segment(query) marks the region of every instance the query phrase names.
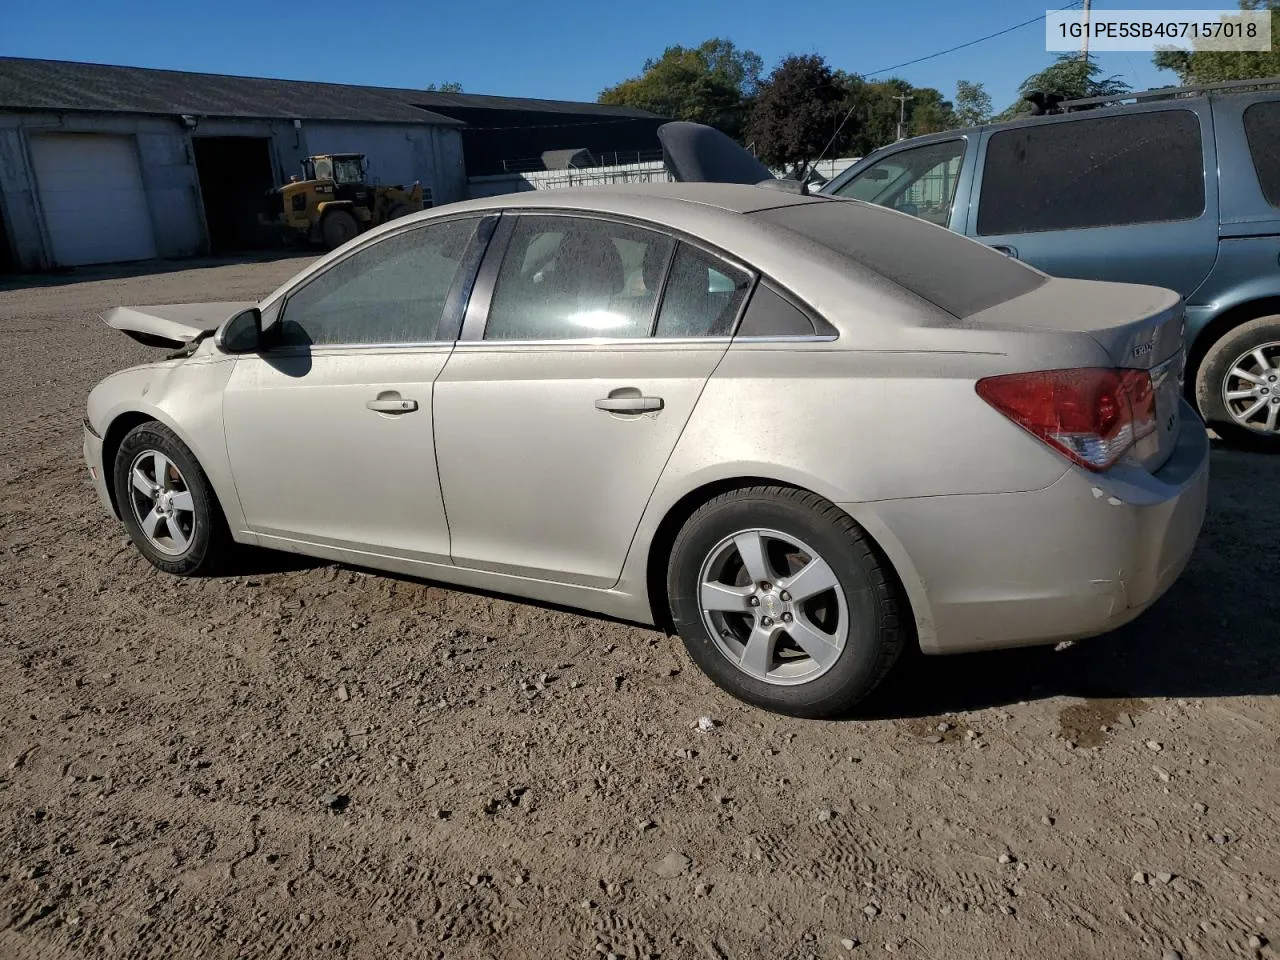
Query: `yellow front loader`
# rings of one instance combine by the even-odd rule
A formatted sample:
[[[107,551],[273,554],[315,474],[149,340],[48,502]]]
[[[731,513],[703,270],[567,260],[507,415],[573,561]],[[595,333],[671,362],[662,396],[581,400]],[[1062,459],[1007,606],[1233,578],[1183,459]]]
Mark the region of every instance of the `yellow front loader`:
[[[266,226],[282,230],[288,236],[332,250],[369,228],[424,208],[424,190],[418,182],[408,187],[368,184],[366,158],[360,154],[326,154],[309,157],[302,162],[303,176],[269,192],[259,219]]]

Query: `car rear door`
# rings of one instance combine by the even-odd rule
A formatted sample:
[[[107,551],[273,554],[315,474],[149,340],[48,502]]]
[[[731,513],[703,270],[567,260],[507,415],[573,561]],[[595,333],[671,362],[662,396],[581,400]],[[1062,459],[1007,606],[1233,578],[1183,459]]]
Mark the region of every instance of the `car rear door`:
[[[567,583],[607,588],[616,582],[644,508],[707,381],[724,354],[753,277],[746,268],[654,229],[603,217],[540,212],[504,216],[478,277],[460,340],[435,385],[435,441],[453,562],[459,566]]]
[[[1218,197],[1212,115],[1204,100],[1172,107],[1168,102],[1136,105],[1096,116],[1065,115],[1010,127],[986,129],[979,146],[974,194],[964,227],[966,234],[1055,276],[1149,284],[1169,288],[1189,297],[1210,272],[1218,251]]]

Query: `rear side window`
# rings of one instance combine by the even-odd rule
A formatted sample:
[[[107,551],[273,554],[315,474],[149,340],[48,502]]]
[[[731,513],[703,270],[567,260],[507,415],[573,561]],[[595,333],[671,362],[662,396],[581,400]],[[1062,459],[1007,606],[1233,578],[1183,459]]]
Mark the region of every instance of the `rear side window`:
[[[853,201],[833,200],[786,206],[758,212],[752,216],[788,229],[863,265],[960,319],[1035,289],[1045,282],[1043,274],[978,242],[922,220],[873,205]]]
[[[991,136],[986,151],[976,233],[987,236],[1194,219],[1205,210],[1205,192],[1200,122],[1195,112],[1179,109],[1035,125],[998,132]]]
[[[595,338],[644,338],[650,335],[662,277],[675,242],[661,233],[616,222],[566,216],[522,215],[517,221],[500,268],[484,334],[486,340],[553,340]]]
[[[752,295],[737,334],[739,338],[813,336],[816,332],[813,322],[808,315],[788,299],[778,293],[766,282],[762,281]]]
[[[1264,197],[1271,205],[1280,207],[1280,100],[1253,104],[1244,111],[1243,124],[1252,160]]]
[[[663,294],[655,336],[662,338],[676,338],[729,335],[751,282],[750,275],[717,257],[680,243]]]

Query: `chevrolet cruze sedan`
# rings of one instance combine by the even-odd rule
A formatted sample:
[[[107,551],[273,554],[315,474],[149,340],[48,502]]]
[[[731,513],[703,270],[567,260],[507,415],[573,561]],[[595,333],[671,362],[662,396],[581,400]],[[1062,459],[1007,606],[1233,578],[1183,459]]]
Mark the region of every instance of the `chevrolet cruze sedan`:
[[[149,561],[170,575],[202,575],[230,562],[235,544],[258,545],[675,628],[701,669],[732,694],[764,708],[810,717],[844,712],[874,689],[907,643],[938,655],[1099,635],[1137,616],[1168,589],[1186,565],[1205,515],[1209,447],[1202,423],[1181,397],[1183,303],[1163,288],[1053,278],[974,241],[883,206],[746,185],[680,183],[516,194],[438,207],[377,228],[320,259],[261,302],[119,308],[105,320],[145,342],[179,348],[165,359],[115,373],[89,395],[83,449],[98,495]]]

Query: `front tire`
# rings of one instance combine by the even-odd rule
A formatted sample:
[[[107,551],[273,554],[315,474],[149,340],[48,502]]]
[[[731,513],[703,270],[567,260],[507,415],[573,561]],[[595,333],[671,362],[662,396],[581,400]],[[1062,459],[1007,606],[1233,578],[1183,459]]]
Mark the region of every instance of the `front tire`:
[[[189,449],[169,428],[154,420],[136,426],[125,437],[116,454],[113,471],[116,501],[128,534],[141,553],[157,568],[172,575],[195,576],[212,574],[230,553],[232,542],[223,514],[208,479]]]
[[[900,619],[904,606],[890,571],[854,520],[834,505],[811,493],[772,485],[732,491],[710,500],[691,516],[675,539],[668,570],[668,591],[675,625],[691,657],[715,683],[737,698],[774,712],[813,718],[845,714],[879,684],[899,657],[907,638]]]
[[[321,235],[324,246],[327,250],[331,251],[343,245],[358,235],[360,231],[359,222],[349,211],[339,209],[327,212],[323,216],[321,223]]]
[[[1205,422],[1225,441],[1233,445],[1272,452],[1280,452],[1280,315],[1257,318],[1232,329],[1209,348],[1197,372],[1195,387],[1197,406]]]

